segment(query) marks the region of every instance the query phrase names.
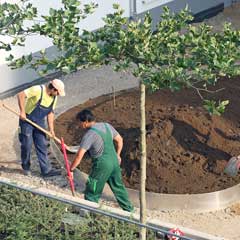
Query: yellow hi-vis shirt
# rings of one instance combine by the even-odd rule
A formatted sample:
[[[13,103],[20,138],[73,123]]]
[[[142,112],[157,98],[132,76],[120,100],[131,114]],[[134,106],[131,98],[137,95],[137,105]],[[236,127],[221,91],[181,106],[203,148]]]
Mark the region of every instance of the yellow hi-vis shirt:
[[[24,92],[27,98],[26,100],[25,109],[26,114],[30,114],[33,111],[37,104],[40,99],[41,95],[41,87],[40,85],[36,85],[24,90]],[[46,91],[46,87],[43,85],[42,84],[43,93],[42,97],[41,106],[48,107],[51,105],[54,98],[53,96],[49,96]],[[57,100],[57,97],[56,97],[53,105],[53,109],[55,109]]]

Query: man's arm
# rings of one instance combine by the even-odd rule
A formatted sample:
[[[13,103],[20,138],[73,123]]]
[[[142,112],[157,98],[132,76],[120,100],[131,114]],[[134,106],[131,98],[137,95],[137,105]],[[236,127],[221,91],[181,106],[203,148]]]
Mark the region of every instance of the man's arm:
[[[113,140],[115,141],[116,145],[116,151],[119,162],[120,165],[121,163],[121,156],[120,156],[123,146],[123,138],[119,135],[121,134],[119,134],[115,136]]]
[[[77,154],[76,155],[76,156],[72,164],[71,165],[70,170],[73,171],[80,163],[86,151],[85,149],[81,148],[80,148]]]
[[[49,130],[53,137],[55,136],[54,127],[54,114],[52,111],[47,115],[48,127],[49,125]]]
[[[25,102],[26,94],[25,95],[24,91],[23,91],[17,94],[18,101],[18,104],[20,112],[20,113],[19,117],[23,120],[27,119],[26,118],[25,106]]]

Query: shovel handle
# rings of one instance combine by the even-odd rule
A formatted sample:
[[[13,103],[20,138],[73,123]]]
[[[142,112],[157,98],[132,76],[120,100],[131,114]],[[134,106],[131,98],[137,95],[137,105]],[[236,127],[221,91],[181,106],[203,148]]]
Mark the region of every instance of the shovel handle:
[[[70,186],[71,190],[73,196],[75,196],[74,182],[73,179],[72,174],[70,172],[70,168],[68,158],[66,151],[65,143],[64,142],[63,138],[61,138],[61,146],[64,157],[65,164],[67,173]]]
[[[54,136],[48,131],[32,121],[30,119],[26,118],[25,121],[29,123],[46,134],[50,137],[52,138],[60,144],[61,144],[61,140],[55,136]],[[2,102],[2,106],[16,115],[19,116],[19,113],[5,104],[3,103]],[[66,149],[68,149],[68,147],[69,146],[65,145]]]

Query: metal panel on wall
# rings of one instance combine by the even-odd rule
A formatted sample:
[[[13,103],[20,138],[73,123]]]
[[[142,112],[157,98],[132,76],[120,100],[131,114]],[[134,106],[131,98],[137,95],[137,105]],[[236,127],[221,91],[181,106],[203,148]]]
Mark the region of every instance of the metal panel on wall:
[[[161,8],[165,5],[169,6],[172,11],[178,11],[184,8],[188,5],[189,8],[194,14],[200,12],[224,2],[224,3],[229,4],[229,0],[211,0],[207,1],[193,0],[136,0],[136,10],[137,14],[139,14],[147,11],[152,10],[155,8]]]

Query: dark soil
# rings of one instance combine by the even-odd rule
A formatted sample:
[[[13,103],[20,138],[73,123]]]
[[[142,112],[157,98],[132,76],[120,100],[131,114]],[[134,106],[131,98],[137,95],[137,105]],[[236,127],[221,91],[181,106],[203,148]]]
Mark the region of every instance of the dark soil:
[[[240,77],[237,78],[221,80],[217,87],[226,89],[205,97],[224,100],[229,99],[230,103],[222,116],[211,116],[202,108],[202,102],[197,93],[189,89],[173,93],[167,90],[163,90],[153,93],[148,93],[146,98],[147,136],[147,182],[146,180],[147,191],[162,193],[203,193],[215,191],[230,187],[240,182],[240,175],[234,178],[226,176],[223,172],[225,166],[227,162],[231,157],[239,154],[240,146],[239,138],[240,118]],[[64,137],[66,143],[70,145],[78,145],[81,139],[83,132],[79,127],[76,117],[76,113],[85,108],[90,108],[97,118],[97,121],[105,121],[110,123],[117,129],[124,139],[124,146],[122,154],[122,173],[124,182],[128,188],[139,189],[140,179],[140,150],[139,146],[140,142],[140,131],[139,92],[136,88],[130,91],[123,91],[116,97],[115,106],[114,105],[113,96],[102,96],[98,98],[89,100],[85,103],[71,109],[60,116],[56,121],[56,135]],[[81,170],[88,173],[91,165],[91,161],[83,160],[80,165]],[[75,155],[68,155],[72,161]]]

